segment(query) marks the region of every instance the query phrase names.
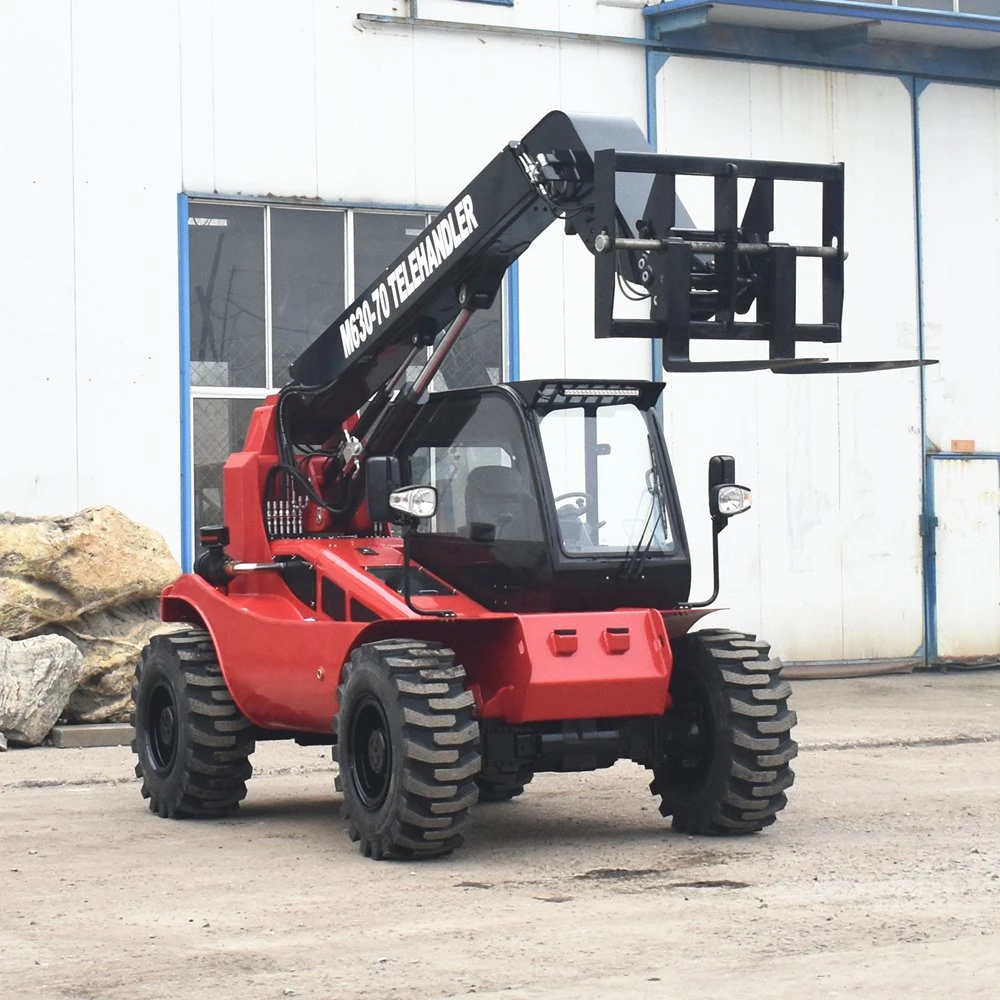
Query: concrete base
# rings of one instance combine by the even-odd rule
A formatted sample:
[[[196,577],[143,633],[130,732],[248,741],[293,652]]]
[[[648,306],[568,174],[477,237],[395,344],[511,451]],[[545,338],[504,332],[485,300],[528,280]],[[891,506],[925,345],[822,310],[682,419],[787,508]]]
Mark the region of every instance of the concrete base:
[[[89,724],[53,727],[48,737],[53,747],[62,748],[105,747],[130,745],[133,735],[133,728],[128,724],[120,723],[118,724]]]

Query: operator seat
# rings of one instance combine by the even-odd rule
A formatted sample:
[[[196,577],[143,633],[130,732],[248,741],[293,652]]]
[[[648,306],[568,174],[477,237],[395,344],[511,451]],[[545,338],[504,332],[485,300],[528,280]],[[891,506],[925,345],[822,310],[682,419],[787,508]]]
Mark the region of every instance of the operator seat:
[[[522,477],[515,469],[503,466],[480,466],[469,470],[465,490],[465,511],[470,539],[477,541],[511,540],[516,541],[542,541],[542,536],[540,515],[535,497],[524,488]]]

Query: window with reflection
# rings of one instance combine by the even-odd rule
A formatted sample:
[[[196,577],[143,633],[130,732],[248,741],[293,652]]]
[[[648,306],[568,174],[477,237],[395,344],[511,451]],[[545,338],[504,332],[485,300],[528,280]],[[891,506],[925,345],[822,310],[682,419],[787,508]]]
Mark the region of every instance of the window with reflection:
[[[548,474],[555,504],[562,548],[567,555],[631,551],[672,552],[673,538],[666,507],[666,492],[653,456],[651,434],[644,415],[631,403],[554,409],[540,419],[540,429]]]
[[[454,534],[479,542],[516,541],[541,541],[543,537],[539,501],[535,493],[523,431],[512,402],[499,395],[487,394],[441,405],[432,401],[426,405],[403,450],[409,461],[409,482],[435,486],[438,493],[438,509],[429,530],[439,533]]]
[[[194,526],[220,520],[222,507],[222,466],[230,451],[240,448],[251,410],[268,394],[288,382],[290,365],[422,231],[433,217],[424,213],[192,198],[188,204],[190,367]],[[492,308],[475,314],[432,385],[435,390],[496,383],[502,379],[503,296],[499,294]]]

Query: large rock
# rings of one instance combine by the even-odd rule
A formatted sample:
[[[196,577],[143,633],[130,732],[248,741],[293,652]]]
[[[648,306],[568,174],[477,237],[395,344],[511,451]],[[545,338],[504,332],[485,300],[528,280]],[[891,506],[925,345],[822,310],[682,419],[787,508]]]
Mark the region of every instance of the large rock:
[[[84,655],[84,665],[79,684],[71,696],[61,717],[68,723],[104,723],[129,721],[132,704],[131,693],[136,663],[145,645],[153,635],[173,631],[178,626],[162,623],[158,616],[159,607],[157,600],[147,600],[83,616],[77,621],[68,625],[54,626],[52,631],[73,641]]]
[[[162,536],[109,507],[96,507],[68,517],[23,517],[0,513],[0,635],[12,640],[44,633],[70,642],[82,652],[80,667],[53,720],[60,717],[71,722],[128,721],[132,676],[141,650],[151,635],[169,628],[159,621],[157,598],[161,589],[181,573]],[[22,695],[31,701],[31,691],[21,688]]]
[[[61,636],[44,635],[19,641],[0,638],[0,731],[12,742],[33,745],[40,744],[61,714],[71,694],[82,676],[84,657],[71,641]]]
[[[10,513],[0,514],[0,637],[17,638],[33,634],[51,624],[63,624],[104,609],[156,597],[161,589],[181,572],[161,535],[136,523],[112,507],[94,507],[68,517],[20,517]]]

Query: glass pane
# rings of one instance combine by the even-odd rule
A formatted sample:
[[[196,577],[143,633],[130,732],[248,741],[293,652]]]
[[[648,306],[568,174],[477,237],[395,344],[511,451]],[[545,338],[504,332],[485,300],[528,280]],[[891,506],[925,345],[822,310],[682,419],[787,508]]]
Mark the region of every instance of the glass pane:
[[[425,228],[428,219],[424,214],[379,213],[356,211],[354,215],[354,264],[355,294],[360,295],[382,272]]]
[[[231,386],[261,386],[265,385],[264,318],[264,208],[252,206],[226,206],[192,203],[189,207],[191,366],[192,385]]]
[[[409,459],[408,477],[411,482],[433,485],[438,489],[438,511],[428,530],[459,535],[479,542],[508,541],[540,541],[542,534],[539,504],[534,494],[523,431],[512,402],[495,395],[486,395],[457,402],[441,397],[428,403],[402,452]]]
[[[897,6],[904,7],[926,9],[930,9],[940,11],[954,11],[954,5],[953,0],[900,0]]]
[[[439,374],[448,389],[494,384],[501,380],[502,362],[502,309],[503,289],[498,293],[491,308],[474,313],[469,323],[460,336],[453,350],[446,356]]]
[[[261,399],[210,399],[194,398],[193,403],[193,463],[194,521],[195,530],[204,525],[224,523],[222,497],[222,467],[229,454],[242,449],[252,411],[260,403]]]
[[[1000,17],[1000,0],[960,0],[959,4],[959,8],[961,12],[972,14],[987,15],[995,17]]]
[[[562,547],[566,553],[598,553],[603,550],[624,551],[672,551],[673,544],[665,507],[665,494],[650,447],[649,431],[642,413],[629,403],[597,407],[596,413],[577,408],[557,409],[541,418],[540,429],[551,486],[555,500]]]
[[[490,309],[476,313],[462,334],[458,344],[445,360],[433,384],[435,391],[498,383],[502,376],[503,295],[501,290]],[[417,237],[426,225],[426,217],[422,215],[356,212],[354,217],[355,233],[355,290],[360,294]],[[412,367],[407,376],[413,378],[420,368]]]
[[[273,382],[277,387],[289,381],[289,367],[317,336],[325,330],[343,310],[345,305],[344,272],[344,214],[336,211],[271,208],[271,270],[272,276]]]

